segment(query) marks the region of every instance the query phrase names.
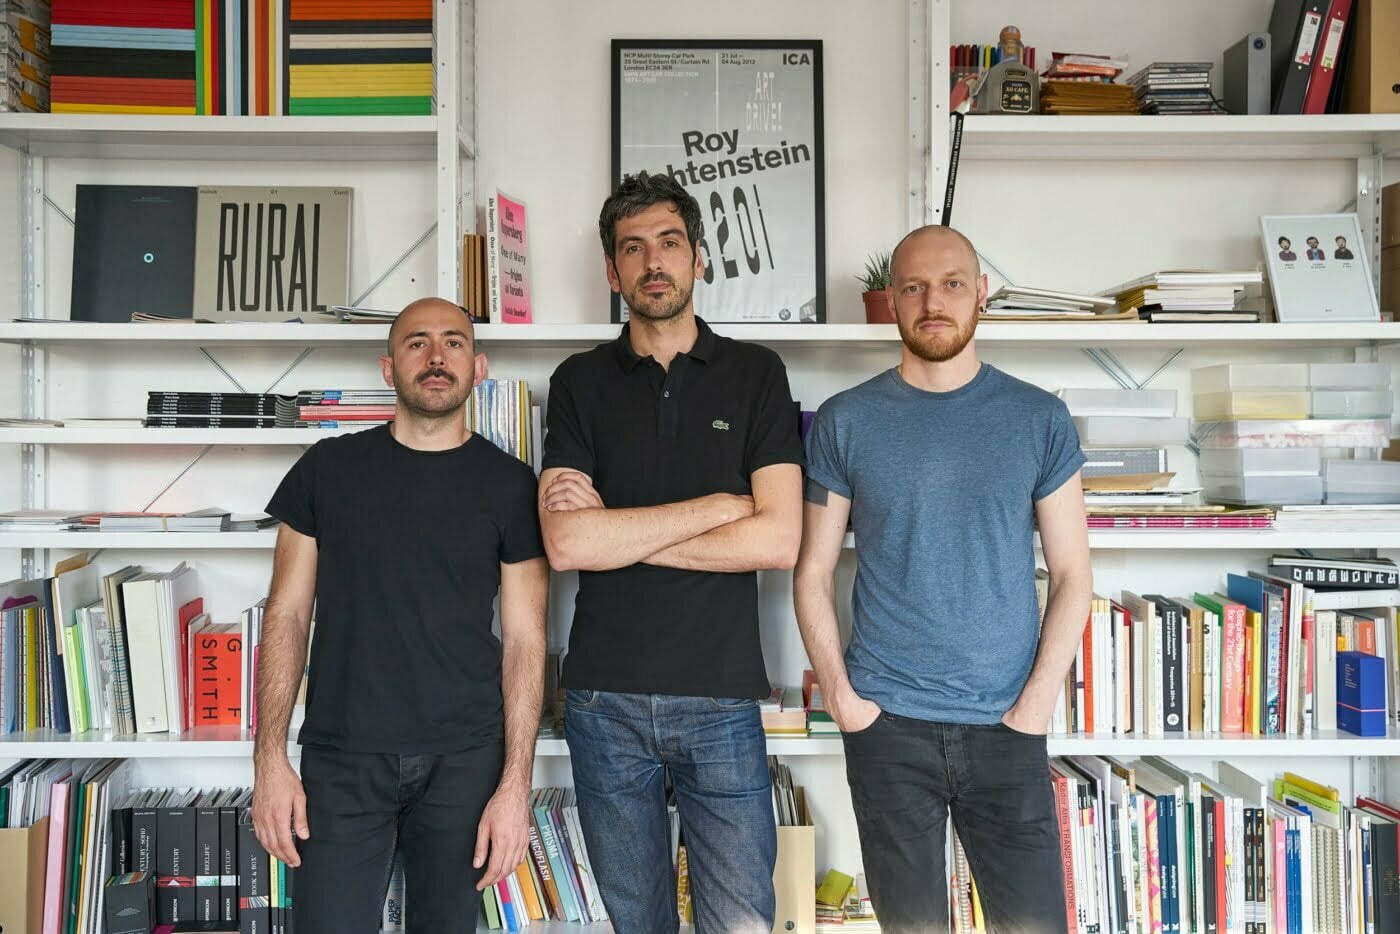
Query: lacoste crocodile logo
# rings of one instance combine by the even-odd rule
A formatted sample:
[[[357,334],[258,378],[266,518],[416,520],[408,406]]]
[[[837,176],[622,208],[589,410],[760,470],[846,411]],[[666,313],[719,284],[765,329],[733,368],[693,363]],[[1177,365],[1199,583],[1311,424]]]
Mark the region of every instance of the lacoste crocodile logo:
[[[718,430],[727,431],[731,428],[728,422],[720,419],[717,419],[712,422],[712,428]]]

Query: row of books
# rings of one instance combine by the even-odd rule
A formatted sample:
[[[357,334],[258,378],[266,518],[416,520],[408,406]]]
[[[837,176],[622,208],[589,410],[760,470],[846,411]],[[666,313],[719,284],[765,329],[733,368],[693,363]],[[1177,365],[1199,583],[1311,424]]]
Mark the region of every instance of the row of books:
[[[1265,931],[1291,934],[1312,931],[1375,932],[1400,930],[1400,889],[1395,886],[1400,809],[1360,796],[1348,807],[1336,789],[1289,772],[1268,783],[1221,761],[1212,777],[1152,756],[1128,763],[1108,757],[1065,757],[1051,759],[1051,779],[1058,819],[1066,888],[1066,920],[1070,932],[1258,934]],[[952,883],[956,894],[965,863],[955,859]],[[983,930],[960,923],[955,899],[954,930]]]
[[[21,931],[59,931],[92,934],[107,930],[151,929],[158,925],[179,925],[177,929],[277,934],[289,931],[294,873],[259,845],[248,815],[252,789],[134,788],[132,759],[31,759],[14,764],[0,774],[0,852],[6,859],[7,872],[24,874],[22,890],[34,895],[26,906],[4,905],[5,915]],[[110,927],[119,909],[125,926]]]
[[[250,728],[255,725],[251,688],[261,632],[262,602],[244,612],[239,622],[215,622],[206,611],[194,568],[182,563],[171,571],[148,571],[133,565],[102,575],[85,552],[58,565],[52,578],[0,584],[0,733],[47,729],[67,734],[101,729],[116,734],[179,732],[206,725]]]
[[[839,729],[824,704],[824,695],[813,670],[804,671],[802,688],[773,686],[769,697],[759,703],[761,722],[766,735],[775,736],[839,735]]]
[[[609,920],[590,864],[572,788],[539,788],[531,792],[531,819],[527,856],[511,875],[483,892],[483,913],[488,929],[516,931],[535,923],[551,920],[589,924]],[[396,865],[384,908],[383,931],[404,930],[404,911],[412,912],[411,905],[404,906],[405,888],[401,865]]]
[[[433,0],[284,0],[288,15],[285,27],[290,48],[287,72],[287,113],[308,115],[399,114],[431,115],[434,101],[433,42]]]
[[[30,532],[55,531],[143,532],[148,531],[171,532],[246,532],[275,527],[279,522],[266,514],[236,515],[220,507],[207,507],[187,512],[106,512],[56,509],[22,510],[0,513],[0,531]]]
[[[1275,556],[1267,570],[1227,575],[1225,593],[1196,593],[1186,598],[1122,591],[1117,600],[1095,595],[1078,652],[1052,718],[1051,732],[1155,735],[1185,732],[1310,735],[1338,729],[1374,736],[1377,720],[1363,716],[1340,677],[1356,652],[1377,658],[1382,670],[1367,675],[1366,689],[1378,691],[1380,736],[1396,710],[1396,605],[1400,603],[1393,562]],[[1048,579],[1043,571],[1037,573],[1037,590],[1043,606]]]

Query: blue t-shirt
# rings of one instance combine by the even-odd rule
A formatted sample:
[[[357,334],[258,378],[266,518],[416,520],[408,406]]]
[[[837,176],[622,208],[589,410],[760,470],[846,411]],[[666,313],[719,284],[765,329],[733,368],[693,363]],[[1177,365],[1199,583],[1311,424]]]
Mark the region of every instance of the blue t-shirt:
[[[825,402],[807,439],[808,478],[850,500],[857,555],[852,636],[845,658],[854,691],[894,714],[926,720],[975,724],[996,723],[1018,698],[1032,667],[1040,633],[1034,581],[1033,505],[1066,482],[1085,462],[1075,428],[1061,399],[984,363],[973,380],[951,392],[929,392],[910,386],[894,368]]]

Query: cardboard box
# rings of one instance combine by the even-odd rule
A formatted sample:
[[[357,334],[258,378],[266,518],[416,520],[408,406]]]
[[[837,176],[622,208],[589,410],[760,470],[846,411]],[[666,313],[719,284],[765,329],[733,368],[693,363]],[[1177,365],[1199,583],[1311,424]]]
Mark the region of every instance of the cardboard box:
[[[0,829],[0,930],[8,934],[41,934],[49,820],[43,818],[28,828]]]
[[[1348,113],[1400,113],[1400,5],[1393,0],[1356,0],[1349,29],[1356,30],[1345,77],[1342,110]]]
[[[816,926],[814,893],[815,879],[815,827],[805,826],[777,826],[777,856],[774,873],[774,885],[776,900],[776,909],[773,934],[814,934]]]

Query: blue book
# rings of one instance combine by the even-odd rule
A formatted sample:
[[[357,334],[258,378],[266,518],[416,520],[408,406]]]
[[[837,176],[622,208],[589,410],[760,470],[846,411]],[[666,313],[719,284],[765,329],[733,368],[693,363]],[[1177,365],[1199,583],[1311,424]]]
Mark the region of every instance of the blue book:
[[[1175,796],[1165,795],[1157,798],[1158,806],[1158,844],[1161,869],[1161,890],[1163,934],[1180,934],[1177,869]]]
[[[1385,659],[1366,653],[1348,651],[1337,653],[1336,691],[1337,701],[1337,725],[1339,729],[1359,736],[1382,737],[1387,736],[1386,709],[1386,682]]]
[[[553,823],[550,818],[550,805],[540,803],[533,807],[536,823],[550,868],[553,873],[564,911],[566,921],[576,922],[581,920],[580,908],[574,897],[572,888],[568,881],[572,874],[572,866],[565,865],[563,851],[560,842],[556,837]]]

